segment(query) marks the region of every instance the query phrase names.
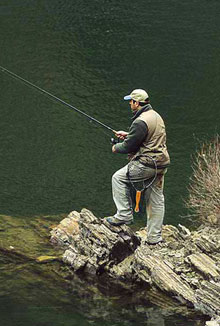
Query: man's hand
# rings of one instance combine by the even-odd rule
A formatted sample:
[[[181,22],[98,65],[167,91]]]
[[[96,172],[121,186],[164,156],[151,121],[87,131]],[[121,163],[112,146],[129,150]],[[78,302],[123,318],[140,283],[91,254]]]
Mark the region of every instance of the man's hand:
[[[115,153],[116,152],[115,147],[115,145],[113,145],[112,148],[112,152]]]
[[[127,137],[128,133],[129,132],[121,131],[115,131],[115,133],[116,137],[117,137],[123,140]]]

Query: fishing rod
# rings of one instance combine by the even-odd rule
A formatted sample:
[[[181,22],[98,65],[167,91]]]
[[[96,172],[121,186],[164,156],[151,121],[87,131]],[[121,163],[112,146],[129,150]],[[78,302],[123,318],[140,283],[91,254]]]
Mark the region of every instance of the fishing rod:
[[[103,123],[91,116],[75,107],[59,98],[45,90],[37,86],[25,79],[16,74],[1,66],[0,65],[0,70],[4,73],[6,73],[10,76],[23,82],[29,86],[30,86],[36,89],[42,93],[65,105],[82,115],[89,119],[89,120],[94,122],[107,129],[113,132],[114,133],[116,133],[116,131],[109,126]],[[111,138],[111,142],[114,142],[113,138],[112,140]]]

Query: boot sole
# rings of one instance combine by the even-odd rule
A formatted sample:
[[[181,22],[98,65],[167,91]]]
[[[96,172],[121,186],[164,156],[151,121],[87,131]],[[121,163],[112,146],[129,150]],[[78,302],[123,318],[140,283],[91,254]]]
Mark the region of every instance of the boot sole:
[[[133,221],[129,221],[117,222],[111,222],[107,219],[109,218],[106,219],[109,224],[114,226],[129,225],[133,223]]]

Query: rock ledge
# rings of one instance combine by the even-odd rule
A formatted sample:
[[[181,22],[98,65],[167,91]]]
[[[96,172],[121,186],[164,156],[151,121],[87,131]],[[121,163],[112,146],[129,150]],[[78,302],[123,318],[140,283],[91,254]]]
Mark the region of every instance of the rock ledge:
[[[55,227],[51,230],[51,242],[63,249],[63,262],[70,266],[73,271],[99,275],[104,273],[108,274],[111,278],[123,281],[142,282],[164,293],[183,304],[194,308],[213,318],[207,325],[220,325],[220,265],[219,261],[220,255],[220,229],[207,226],[201,227],[196,231],[192,232],[182,225],[176,227],[168,225],[163,227],[163,236],[166,244],[150,246],[145,243],[146,229],[135,232],[128,226],[113,227],[104,220],[99,219],[86,209],[82,209],[81,213],[73,211]]]

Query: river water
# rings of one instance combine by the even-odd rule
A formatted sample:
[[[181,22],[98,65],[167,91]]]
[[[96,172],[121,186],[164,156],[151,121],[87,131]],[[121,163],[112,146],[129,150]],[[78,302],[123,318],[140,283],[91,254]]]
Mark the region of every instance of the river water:
[[[141,0],[127,2],[112,0],[75,1],[45,0],[0,0],[0,65],[8,69],[75,106],[115,129],[127,130],[130,124],[130,109],[122,98],[135,88],[145,88],[150,95],[152,105],[164,118],[167,128],[168,146],[172,163],[167,175],[165,187],[166,205],[165,223],[190,225],[191,220],[181,217],[187,214],[182,201],[186,198],[191,170],[191,157],[202,141],[211,139],[220,131],[219,124],[220,65],[219,20],[220,2],[215,0],[168,0]],[[27,222],[37,216],[56,216],[57,223],[63,214],[86,207],[100,217],[115,213],[111,195],[111,175],[126,163],[125,155],[112,155],[110,143],[111,133],[36,91],[0,71],[0,98],[1,102],[0,119],[1,138],[0,161],[0,214],[26,218]],[[32,318],[36,318],[34,306],[40,306],[40,294],[34,302],[24,299],[19,306],[11,291],[1,299],[1,305],[6,306],[6,316],[12,307],[15,314],[22,311],[20,325],[26,325]],[[90,323],[87,314],[71,315],[69,321],[61,310],[59,318],[52,321],[52,325],[86,325]],[[163,315],[163,325],[186,325],[177,315],[171,320]],[[42,308],[40,321],[35,325],[50,325],[48,312]],[[137,227],[146,225],[143,210],[135,219]],[[130,318],[149,326],[153,324],[140,318],[137,312]],[[109,325],[126,325],[113,316]],[[18,325],[15,321],[5,318],[5,325]],[[57,309],[52,301],[48,309]],[[196,321],[188,321],[187,325],[196,325]],[[20,308],[27,305],[28,312]]]

